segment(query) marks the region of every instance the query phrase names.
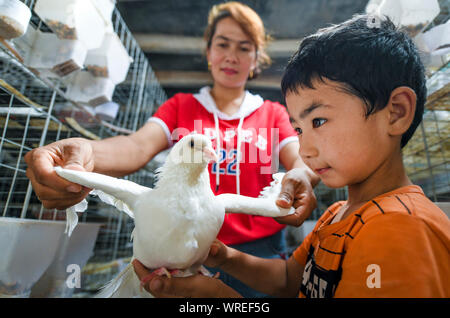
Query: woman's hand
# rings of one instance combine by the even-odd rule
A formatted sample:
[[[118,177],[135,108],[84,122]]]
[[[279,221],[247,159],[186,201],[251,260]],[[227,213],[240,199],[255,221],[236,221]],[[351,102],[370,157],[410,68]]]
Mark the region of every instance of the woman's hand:
[[[237,297],[242,297],[234,290],[225,284],[219,279],[198,274],[187,277],[174,277],[170,278],[163,276],[156,276],[144,284],[144,288],[155,297],[164,297],[211,298],[220,297],[218,298]],[[141,263],[136,259],[132,262],[135,271],[140,280],[152,273]]]
[[[277,222],[298,227],[311,215],[312,211],[316,208],[317,204],[316,198],[313,189],[313,184],[317,183],[314,178],[314,182],[311,181],[314,176],[309,175],[305,169],[299,168],[295,168],[288,171],[283,178],[282,183],[282,189],[276,203],[279,206],[283,208],[289,208],[292,206],[296,209],[294,213],[290,215],[274,218]]]
[[[45,146],[33,149],[25,155],[24,159],[27,164],[26,174],[29,179],[36,194],[41,201],[45,208],[51,209],[55,208],[61,210],[72,206],[81,201],[87,196],[91,189],[70,182],[58,176],[54,170],[54,167],[59,166],[70,169],[82,171],[92,171],[94,167],[93,152],[91,145],[88,140],[80,138],[72,138],[58,141]]]

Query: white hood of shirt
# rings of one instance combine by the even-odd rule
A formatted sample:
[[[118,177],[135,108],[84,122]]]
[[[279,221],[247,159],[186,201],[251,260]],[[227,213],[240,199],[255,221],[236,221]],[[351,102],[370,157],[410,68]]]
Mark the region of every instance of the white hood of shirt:
[[[241,156],[240,150],[240,146],[242,142],[241,133],[244,118],[249,115],[261,106],[264,102],[261,96],[252,94],[246,90],[245,93],[244,99],[238,111],[231,116],[220,111],[210,93],[211,88],[207,86],[200,89],[199,93],[193,95],[206,110],[214,115],[215,129],[217,138],[216,149],[217,153],[220,154],[221,143],[220,141],[219,120],[232,120],[239,119],[239,123],[237,129],[237,140],[238,158]],[[236,165],[236,193],[240,194],[240,159],[238,159]],[[220,172],[218,167],[216,174],[216,192],[220,183]],[[216,163],[219,164],[219,159]]]
[[[216,113],[219,119],[224,120],[235,120],[244,117],[244,118],[248,116],[261,106],[264,102],[263,98],[259,95],[255,95],[246,90],[244,99],[238,111],[231,116],[222,112],[218,109],[216,104],[210,93],[211,88],[207,86],[200,89],[199,93],[193,95],[199,102],[208,112],[213,114]]]

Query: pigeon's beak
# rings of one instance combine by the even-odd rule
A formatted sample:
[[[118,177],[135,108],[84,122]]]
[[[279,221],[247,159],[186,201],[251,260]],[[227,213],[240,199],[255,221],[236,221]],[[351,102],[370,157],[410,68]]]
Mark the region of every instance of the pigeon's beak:
[[[203,156],[209,160],[207,161],[217,161],[218,159],[218,158],[213,148],[209,147],[204,147],[203,150]]]

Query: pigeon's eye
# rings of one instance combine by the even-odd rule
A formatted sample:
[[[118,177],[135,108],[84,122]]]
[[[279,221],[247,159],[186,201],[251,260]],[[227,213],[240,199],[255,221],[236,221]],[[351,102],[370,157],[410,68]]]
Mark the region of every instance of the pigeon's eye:
[[[194,148],[194,142],[192,139],[190,142],[190,147],[193,148]]]

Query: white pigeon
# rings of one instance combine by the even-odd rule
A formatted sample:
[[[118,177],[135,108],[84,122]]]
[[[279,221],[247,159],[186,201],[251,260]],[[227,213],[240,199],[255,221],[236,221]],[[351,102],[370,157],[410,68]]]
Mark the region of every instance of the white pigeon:
[[[144,187],[130,181],[90,172],[83,172],[55,167],[58,175],[72,182],[94,189],[91,193],[98,195],[101,199],[134,217],[135,227],[131,235],[133,242],[133,256],[149,269],[174,269],[179,270],[175,276],[189,276],[203,270],[202,264],[208,255],[210,247],[217,235],[223,223],[225,212],[242,213],[274,217],[287,215],[294,212],[294,208],[284,209],[277,206],[275,202],[281,189],[281,180],[284,174],[280,173],[273,175],[274,181],[262,191],[259,199],[233,194],[214,195],[211,189],[207,164],[217,158],[209,138],[201,134],[191,134],[182,138],[171,150],[164,164],[158,171],[158,180],[154,189]],[[152,296],[140,288],[140,283],[131,263],[103,289],[96,297],[129,297],[140,296],[147,297]]]

